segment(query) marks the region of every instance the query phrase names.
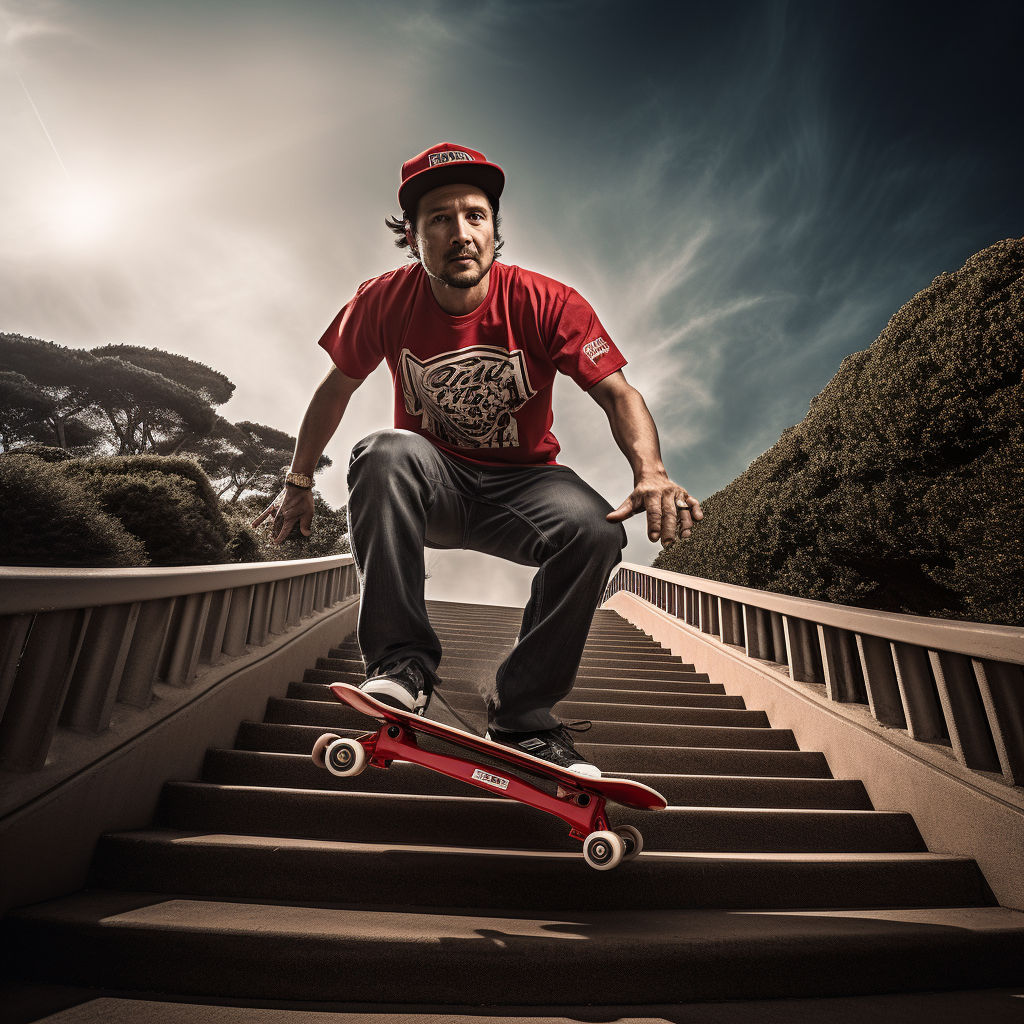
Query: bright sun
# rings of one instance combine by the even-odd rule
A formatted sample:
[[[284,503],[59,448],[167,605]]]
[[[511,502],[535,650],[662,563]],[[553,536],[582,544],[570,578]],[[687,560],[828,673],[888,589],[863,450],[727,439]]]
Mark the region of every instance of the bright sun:
[[[111,225],[112,211],[109,203],[95,194],[77,193],[69,198],[57,212],[58,228],[67,241],[78,244],[90,243],[101,237]]]

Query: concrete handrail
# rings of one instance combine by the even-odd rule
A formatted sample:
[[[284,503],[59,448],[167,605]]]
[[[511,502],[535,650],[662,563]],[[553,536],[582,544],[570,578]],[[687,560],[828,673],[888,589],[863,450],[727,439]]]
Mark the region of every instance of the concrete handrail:
[[[266,563],[136,569],[0,568],[0,771],[28,772],[42,768],[58,726],[95,735],[108,727],[115,704],[147,709],[157,680],[175,687],[188,687],[196,677],[198,665],[243,655],[246,645],[263,646],[273,634],[285,633],[307,618],[358,594],[358,581],[351,555]]]
[[[721,642],[743,648],[747,656],[786,670],[793,681],[822,685],[829,701],[867,705],[876,720],[886,727],[904,729],[913,740],[949,745],[962,765],[974,771],[997,773],[1011,786],[1024,783],[1024,629],[876,611],[782,595],[623,562],[613,571],[604,599],[624,590]]]

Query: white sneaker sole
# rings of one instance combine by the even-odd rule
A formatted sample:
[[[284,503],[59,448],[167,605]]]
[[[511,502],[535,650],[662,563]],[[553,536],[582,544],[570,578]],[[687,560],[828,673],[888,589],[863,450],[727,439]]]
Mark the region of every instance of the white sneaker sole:
[[[569,766],[564,769],[577,775],[589,778],[602,778],[602,772],[597,766],[587,762],[581,762]],[[496,742],[488,730],[483,738],[492,742]],[[536,759],[543,761],[546,759],[540,758]]]
[[[427,705],[429,698],[428,694],[424,691],[418,700],[400,683],[385,677],[379,677],[368,681],[361,685],[359,689],[385,704],[405,710],[410,713],[415,714]]]

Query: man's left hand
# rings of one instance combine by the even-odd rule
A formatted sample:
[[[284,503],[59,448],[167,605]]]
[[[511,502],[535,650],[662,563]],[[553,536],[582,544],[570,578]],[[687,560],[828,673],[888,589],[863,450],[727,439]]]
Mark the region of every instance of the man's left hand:
[[[704,517],[698,500],[690,496],[684,488],[674,483],[665,474],[639,480],[631,493],[618,508],[606,516],[609,521],[620,522],[646,510],[649,540],[660,541],[663,547],[668,547],[679,538],[686,538],[690,536],[693,524]]]

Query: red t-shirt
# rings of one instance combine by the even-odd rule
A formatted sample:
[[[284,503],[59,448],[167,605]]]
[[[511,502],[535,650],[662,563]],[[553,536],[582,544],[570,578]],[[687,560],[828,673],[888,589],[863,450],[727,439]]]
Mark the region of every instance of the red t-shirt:
[[[462,317],[445,314],[432,294],[427,275],[417,262],[363,283],[318,342],[346,376],[363,380],[385,359],[394,380],[394,426],[419,433],[443,450],[472,461],[489,465],[554,463],[560,446],[552,433],[551,393],[556,370],[567,374],[585,391],[626,364],[589,304],[573,289],[535,273],[495,262],[492,266],[487,297],[475,311]]]

